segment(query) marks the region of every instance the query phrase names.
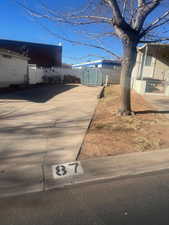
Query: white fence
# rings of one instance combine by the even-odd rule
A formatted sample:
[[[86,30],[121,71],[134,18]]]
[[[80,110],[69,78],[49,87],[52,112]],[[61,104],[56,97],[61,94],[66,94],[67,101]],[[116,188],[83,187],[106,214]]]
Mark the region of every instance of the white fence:
[[[37,68],[36,65],[29,65],[28,68],[28,80],[29,84],[36,84],[41,83],[43,82],[44,70],[41,68]]]
[[[64,76],[67,76],[68,75],[80,78],[82,75],[83,71],[82,69],[78,69],[64,68],[48,68],[50,69],[46,68],[48,69],[44,69],[44,74],[48,76],[60,76],[62,79],[63,81]]]

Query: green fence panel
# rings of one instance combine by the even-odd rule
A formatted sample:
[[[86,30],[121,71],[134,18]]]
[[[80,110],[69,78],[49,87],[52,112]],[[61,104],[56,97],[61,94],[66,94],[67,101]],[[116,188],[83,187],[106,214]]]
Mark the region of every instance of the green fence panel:
[[[92,68],[86,68],[83,72],[81,80],[81,82],[83,85],[94,86],[99,86],[103,85],[103,78],[102,71],[100,69]]]

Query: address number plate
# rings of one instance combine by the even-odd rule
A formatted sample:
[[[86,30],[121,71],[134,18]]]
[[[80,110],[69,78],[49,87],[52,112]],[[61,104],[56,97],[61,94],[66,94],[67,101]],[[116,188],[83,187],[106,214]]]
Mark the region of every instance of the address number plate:
[[[52,171],[54,179],[57,179],[65,177],[79,175],[84,173],[83,169],[81,165],[80,161],[74,161],[76,162],[64,163],[65,164],[52,165]]]

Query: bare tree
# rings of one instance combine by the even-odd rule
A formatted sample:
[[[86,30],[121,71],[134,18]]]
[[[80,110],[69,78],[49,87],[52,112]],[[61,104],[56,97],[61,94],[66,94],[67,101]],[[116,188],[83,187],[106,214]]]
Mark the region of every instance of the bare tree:
[[[75,44],[84,44],[88,46],[99,48],[117,57],[110,48],[106,49],[100,41],[101,37],[117,37],[121,40],[123,48],[123,54],[121,78],[120,85],[121,83],[121,107],[119,110],[120,115],[132,115],[131,104],[130,87],[132,70],[136,61],[137,46],[140,43],[167,41],[169,37],[165,37],[165,31],[162,32],[161,27],[166,28],[167,24],[169,25],[169,7],[168,0],[92,0],[94,1],[89,0],[89,3],[85,5],[85,7],[80,10],[74,9],[75,10],[68,9],[63,12],[55,10],[41,2],[41,10],[38,11],[20,3],[19,4],[26,9],[28,13],[37,18],[45,18],[56,23],[72,25],[74,29],[80,26],[98,26],[99,23],[102,27],[108,25],[110,30],[103,32],[102,29],[95,34],[87,32],[88,38],[92,38],[96,41],[95,44],[87,44],[80,41],[76,41],[60,36],[63,40],[72,42]],[[154,33],[158,30],[158,35]],[[158,13],[155,11],[159,9]],[[159,31],[161,32],[159,37]],[[71,0],[70,5],[71,7]]]

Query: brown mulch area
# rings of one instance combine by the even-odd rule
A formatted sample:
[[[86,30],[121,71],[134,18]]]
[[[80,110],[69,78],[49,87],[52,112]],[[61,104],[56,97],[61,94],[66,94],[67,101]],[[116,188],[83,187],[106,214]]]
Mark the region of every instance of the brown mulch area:
[[[79,159],[83,159],[95,157],[111,156],[128,153],[135,152],[140,152],[152,150],[156,150],[163,149],[169,147],[169,116],[168,119],[165,115],[158,112],[151,105],[145,101],[143,97],[139,95],[134,92],[132,94],[132,102],[133,110],[137,114],[133,116],[124,116],[126,117],[117,116],[116,112],[119,106],[120,96],[120,85],[113,85],[106,88],[105,91],[105,97],[101,99],[97,107],[95,115],[87,134],[85,138],[84,142]]]

